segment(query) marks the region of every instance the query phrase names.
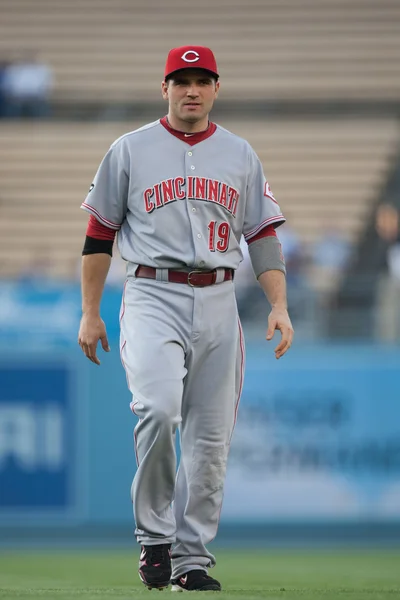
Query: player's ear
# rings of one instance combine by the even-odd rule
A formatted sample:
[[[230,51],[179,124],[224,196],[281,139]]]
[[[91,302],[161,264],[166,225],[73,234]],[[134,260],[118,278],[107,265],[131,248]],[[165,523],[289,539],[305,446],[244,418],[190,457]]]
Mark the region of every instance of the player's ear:
[[[164,81],[163,81],[161,85],[162,96],[164,100],[168,100],[168,82]]]
[[[219,79],[218,81],[217,79],[215,86],[215,98],[219,97],[218,96],[220,85]]]

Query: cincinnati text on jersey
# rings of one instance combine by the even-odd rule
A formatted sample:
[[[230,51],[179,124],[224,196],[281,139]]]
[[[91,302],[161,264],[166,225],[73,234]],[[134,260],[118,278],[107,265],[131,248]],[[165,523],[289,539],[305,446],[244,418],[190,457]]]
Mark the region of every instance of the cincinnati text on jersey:
[[[194,176],[187,176],[168,179],[156,184],[152,187],[146,189],[143,194],[145,210],[149,213],[168,204],[177,200],[189,199],[217,203],[223,207],[234,216],[236,216],[239,198],[239,192],[235,188],[217,180]]]

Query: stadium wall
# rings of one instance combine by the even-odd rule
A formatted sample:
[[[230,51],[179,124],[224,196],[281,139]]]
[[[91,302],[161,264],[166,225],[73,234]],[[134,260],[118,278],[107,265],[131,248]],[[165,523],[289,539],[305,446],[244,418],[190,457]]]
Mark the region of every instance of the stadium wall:
[[[274,361],[271,347],[264,340],[265,331],[247,332],[247,359],[245,383],[231,450],[221,523],[252,527],[280,523],[288,526],[298,524],[328,525],[365,523],[400,524],[400,347],[349,343],[345,345],[296,343],[283,361]],[[47,287],[32,285],[1,284],[0,289],[0,526],[26,529],[26,527],[109,526],[132,528],[130,485],[136,468],[132,433],[136,420],[129,408],[130,398],[119,356],[118,323],[120,292],[109,289],[104,296],[103,315],[108,327],[111,354],[101,353],[101,366],[97,367],[84,358],[76,342],[80,307],[78,286]]]

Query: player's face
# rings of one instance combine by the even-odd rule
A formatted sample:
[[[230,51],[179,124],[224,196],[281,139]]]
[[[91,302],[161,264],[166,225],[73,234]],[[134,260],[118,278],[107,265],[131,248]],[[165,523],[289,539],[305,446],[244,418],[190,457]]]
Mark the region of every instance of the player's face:
[[[181,127],[186,124],[191,126],[198,124],[200,130],[208,121],[208,116],[212,108],[214,102],[218,95],[219,83],[207,71],[197,70],[186,70],[175,74],[166,82],[163,82],[162,87],[163,98],[169,102],[169,117],[172,126]]]

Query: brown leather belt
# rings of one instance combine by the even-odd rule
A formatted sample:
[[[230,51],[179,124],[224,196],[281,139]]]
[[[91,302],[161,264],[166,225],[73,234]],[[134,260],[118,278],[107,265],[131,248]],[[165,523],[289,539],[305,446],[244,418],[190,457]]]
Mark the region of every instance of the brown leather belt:
[[[212,285],[216,283],[217,275],[217,270],[206,271],[194,270],[188,273],[179,271],[168,270],[168,281],[174,283],[182,283],[187,284],[193,287],[204,287]],[[156,279],[156,269],[152,267],[140,266],[136,269],[135,276],[143,278]],[[224,277],[222,281],[224,282],[233,279],[233,269],[225,269]]]

